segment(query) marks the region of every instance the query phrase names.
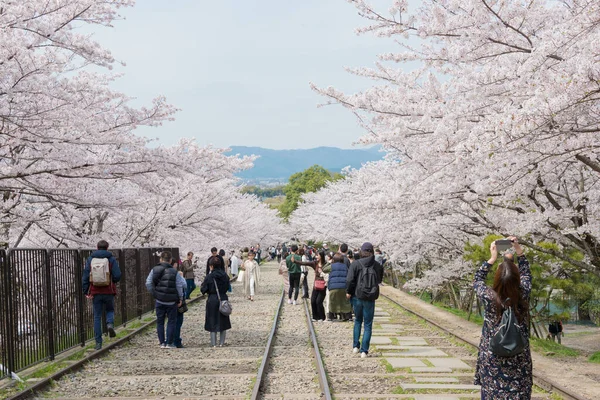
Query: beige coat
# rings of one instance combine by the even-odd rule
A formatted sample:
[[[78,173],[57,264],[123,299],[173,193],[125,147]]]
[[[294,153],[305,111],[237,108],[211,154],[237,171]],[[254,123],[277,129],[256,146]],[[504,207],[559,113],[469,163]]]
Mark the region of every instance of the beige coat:
[[[260,281],[260,268],[258,264],[255,260],[249,261],[251,260],[245,260],[242,265],[242,269],[244,270],[243,278],[244,292],[245,297],[250,295],[250,278],[252,274],[254,277],[254,291],[257,295]]]

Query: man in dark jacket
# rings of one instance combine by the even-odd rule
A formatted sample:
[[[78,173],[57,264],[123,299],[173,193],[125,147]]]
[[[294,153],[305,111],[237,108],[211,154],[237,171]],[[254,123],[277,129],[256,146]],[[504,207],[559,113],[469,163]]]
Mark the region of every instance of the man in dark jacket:
[[[370,343],[375,305],[375,301],[379,296],[379,285],[382,281],[383,277],[383,269],[381,265],[375,261],[373,245],[368,242],[364,242],[361,248],[360,255],[360,259],[355,260],[351,265],[348,272],[346,284],[346,297],[352,301],[355,315],[353,338],[353,353],[361,352],[361,358],[367,358]],[[361,328],[364,321],[364,329],[362,347],[360,340]]]
[[[348,258],[348,245],[345,243],[344,242],[341,246],[340,244],[339,253],[343,255],[343,263],[349,268],[351,264],[350,260]]]
[[[171,257],[171,252],[163,251],[160,257],[160,263],[153,268],[147,278],[146,283],[146,287],[153,295],[155,299],[155,307],[157,322],[157,333],[161,348],[176,348],[174,341],[174,334],[176,326],[177,310],[184,300],[186,284],[185,280],[170,263]],[[166,340],[165,337],[164,322],[166,316],[168,319]]]
[[[106,315],[107,329],[110,337],[115,337],[114,324],[114,298],[116,294],[116,287],[115,283],[119,282],[121,278],[121,272],[117,261],[114,257],[112,253],[108,251],[109,243],[104,240],[100,240],[97,244],[97,250],[91,253],[86,262],[82,280],[83,291],[85,296],[93,300],[94,330],[96,344],[95,349],[98,350],[102,348],[102,336],[101,317],[104,308]],[[108,259],[110,276],[110,284],[102,286],[97,286],[90,282],[90,276],[92,259]]]

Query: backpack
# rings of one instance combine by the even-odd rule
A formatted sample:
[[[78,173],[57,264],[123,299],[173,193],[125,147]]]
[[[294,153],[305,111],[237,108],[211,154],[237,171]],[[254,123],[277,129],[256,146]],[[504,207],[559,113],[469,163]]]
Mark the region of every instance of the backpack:
[[[492,335],[490,341],[490,348],[491,352],[500,357],[511,357],[519,354],[524,351],[527,341],[520,329],[516,316],[513,311],[513,307],[509,306],[504,308],[500,324],[496,327],[492,328]],[[511,300],[507,298],[506,301]]]
[[[372,301],[376,300],[379,296],[379,287],[378,282],[377,275],[373,266],[366,266],[361,263],[361,267],[359,271],[355,293],[356,297],[363,300],[368,300]]]
[[[105,258],[92,258],[90,264],[90,283],[97,287],[110,286],[111,282],[110,266],[109,259]]]

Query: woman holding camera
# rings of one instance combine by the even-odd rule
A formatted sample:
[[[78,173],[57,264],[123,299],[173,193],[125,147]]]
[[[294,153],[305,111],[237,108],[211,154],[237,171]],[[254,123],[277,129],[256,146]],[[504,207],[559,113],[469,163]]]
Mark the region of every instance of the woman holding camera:
[[[485,319],[482,332],[475,375],[475,384],[481,385],[481,399],[489,400],[530,399],[532,388],[532,363],[529,342],[529,300],[531,289],[531,277],[530,266],[516,237],[509,237],[516,254],[518,261],[518,267],[514,263],[512,254],[506,254],[503,258],[495,273],[493,287],[489,287],[485,283],[486,277],[498,257],[498,253],[495,241],[490,245],[491,258],[481,266],[475,274],[474,287],[478,298],[485,308]],[[519,330],[524,340],[524,346],[521,352],[512,356],[500,356],[492,351],[490,345],[501,321],[504,310],[510,307],[515,315]]]

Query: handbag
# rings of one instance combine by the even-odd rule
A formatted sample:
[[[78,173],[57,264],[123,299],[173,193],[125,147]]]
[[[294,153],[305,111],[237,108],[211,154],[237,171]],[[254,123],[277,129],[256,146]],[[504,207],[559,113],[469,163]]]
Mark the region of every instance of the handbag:
[[[527,339],[522,333],[512,306],[506,306],[506,304],[511,298],[507,298],[503,305],[504,309],[499,327],[492,328],[492,334],[489,345],[491,352],[500,357],[511,357],[519,354],[523,352],[527,343]]]
[[[232,308],[231,303],[227,300],[221,300],[219,290],[217,285],[216,280],[213,279],[215,286],[215,287],[219,302],[219,312],[225,316],[229,316],[232,312]]]
[[[188,311],[188,307],[187,304],[184,299],[182,302],[181,306],[178,307],[178,312],[180,313],[184,313]]]
[[[323,279],[315,279],[314,282],[314,290],[321,291],[325,290],[326,284],[325,280]],[[315,272],[316,277],[317,276],[321,276],[322,274],[322,270],[321,268],[317,268]]]
[[[314,290],[321,291],[325,290],[325,280],[315,280],[314,283]]]

